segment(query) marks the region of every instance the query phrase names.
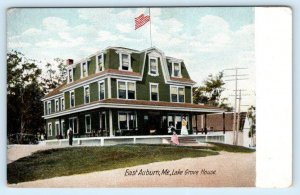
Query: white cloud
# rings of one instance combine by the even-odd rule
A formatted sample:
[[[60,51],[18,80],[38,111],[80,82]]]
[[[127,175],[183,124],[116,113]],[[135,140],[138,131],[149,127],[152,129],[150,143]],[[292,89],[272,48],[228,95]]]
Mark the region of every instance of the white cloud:
[[[44,19],[43,19],[42,23],[46,30],[51,31],[62,31],[67,30],[69,29],[68,24],[68,22],[66,20],[59,17],[48,17]]]
[[[35,28],[30,28],[26,30],[22,33],[22,35],[27,36],[33,36],[40,35],[42,32],[42,30]]]
[[[30,46],[31,46],[31,44],[27,42],[15,41],[17,42],[9,41],[8,41],[7,45],[8,43],[8,48],[12,49],[21,48],[26,48]]]
[[[130,24],[126,23],[128,24],[117,24],[116,27],[119,31],[126,33],[128,33],[132,31],[133,31],[134,27]]]

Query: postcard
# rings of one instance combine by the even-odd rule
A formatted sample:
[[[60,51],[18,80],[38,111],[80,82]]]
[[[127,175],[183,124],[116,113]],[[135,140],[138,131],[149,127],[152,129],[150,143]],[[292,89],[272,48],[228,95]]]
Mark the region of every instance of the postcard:
[[[7,14],[7,186],[14,188],[72,188],[193,187],[288,187],[292,184],[291,118],[290,106],[281,107],[287,114],[283,116],[277,115],[277,121],[285,121],[286,134],[284,138],[275,132],[283,124],[270,124],[268,116],[262,120],[261,110],[271,114],[272,100],[262,98],[275,91],[274,84],[269,79],[280,73],[289,76],[285,71],[291,69],[291,9],[287,7],[116,7],[107,8],[8,8]],[[291,91],[291,83],[282,81],[277,89],[287,89],[287,96]],[[285,150],[280,162],[284,169],[272,171],[278,164],[278,153]],[[285,49],[278,55],[270,55],[277,51],[278,45]],[[275,143],[279,138],[282,142],[282,148]],[[275,61],[272,67],[266,58]],[[275,18],[278,25],[270,23]],[[269,145],[265,141],[275,142]]]

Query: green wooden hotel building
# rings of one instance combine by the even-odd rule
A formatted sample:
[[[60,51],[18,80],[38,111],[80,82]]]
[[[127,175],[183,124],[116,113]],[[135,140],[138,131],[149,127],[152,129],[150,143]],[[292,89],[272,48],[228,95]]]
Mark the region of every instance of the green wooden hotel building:
[[[221,109],[192,103],[192,87],[195,83],[190,77],[185,64],[183,60],[172,57],[165,56],[164,52],[154,47],[140,51],[132,49],[119,47],[109,47],[76,62],[71,59],[67,60],[67,81],[63,84],[50,92],[43,98],[45,126],[48,139],[65,138],[67,129],[71,127],[73,129],[75,137],[115,136],[142,135],[168,135],[168,126],[173,125],[176,129],[180,134],[182,116],[185,116],[188,123],[187,127],[190,133],[192,133],[192,117],[202,114],[224,112]]]

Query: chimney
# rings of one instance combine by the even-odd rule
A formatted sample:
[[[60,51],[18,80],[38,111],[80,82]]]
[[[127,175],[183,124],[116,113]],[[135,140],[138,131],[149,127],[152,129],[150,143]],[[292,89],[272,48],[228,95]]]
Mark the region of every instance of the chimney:
[[[72,65],[74,61],[73,59],[67,59],[66,62],[67,65]]]

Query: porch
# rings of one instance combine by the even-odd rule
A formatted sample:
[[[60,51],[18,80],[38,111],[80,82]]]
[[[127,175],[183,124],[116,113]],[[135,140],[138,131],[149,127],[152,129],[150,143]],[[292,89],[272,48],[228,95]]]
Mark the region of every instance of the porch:
[[[74,138],[73,141],[73,145],[76,146],[107,146],[121,144],[170,144],[169,139],[170,141],[171,135],[153,135],[151,136],[128,136],[106,137],[96,137]],[[180,135],[178,136],[181,141],[185,139],[192,139],[196,141],[195,143],[198,144],[203,144],[207,142],[225,143],[225,135],[222,133],[217,132],[217,133],[204,134],[192,135]],[[68,139],[55,139],[53,140],[48,140],[40,142],[39,144],[50,145],[68,146]]]

